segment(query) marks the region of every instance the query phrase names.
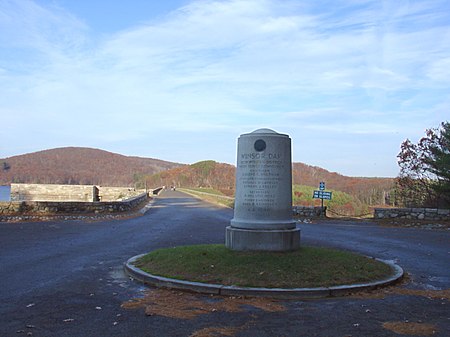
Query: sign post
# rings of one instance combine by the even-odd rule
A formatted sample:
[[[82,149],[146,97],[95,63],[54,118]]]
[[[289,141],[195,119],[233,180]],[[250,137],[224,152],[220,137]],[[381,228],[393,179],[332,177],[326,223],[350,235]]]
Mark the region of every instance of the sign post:
[[[323,199],[330,200],[332,199],[332,192],[325,191],[325,182],[320,182],[319,186],[319,190],[314,190],[313,193],[313,198],[320,199],[321,199],[321,216],[325,215],[324,214],[324,206]]]

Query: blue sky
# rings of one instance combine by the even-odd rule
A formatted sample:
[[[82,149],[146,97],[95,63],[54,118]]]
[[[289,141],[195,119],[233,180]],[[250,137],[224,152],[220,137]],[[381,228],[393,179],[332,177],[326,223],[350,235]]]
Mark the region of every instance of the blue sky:
[[[289,135],[293,143],[293,160],[354,176],[397,176],[397,156],[402,140],[409,138],[415,142],[424,135],[424,130],[450,119],[450,4],[449,0],[391,1],[354,0],[340,1],[252,0],[206,1],[176,0],[172,1],[28,0],[0,0],[0,158],[63,146],[87,146],[124,154],[188,163],[208,159],[235,164],[237,137],[264,126]]]

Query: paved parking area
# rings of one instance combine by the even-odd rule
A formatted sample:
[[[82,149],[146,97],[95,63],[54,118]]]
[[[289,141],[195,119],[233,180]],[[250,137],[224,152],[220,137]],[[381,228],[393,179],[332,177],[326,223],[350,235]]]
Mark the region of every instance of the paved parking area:
[[[350,297],[303,301],[275,301],[264,299],[219,298],[146,288],[126,277],[121,266],[129,257],[161,247],[203,243],[220,243],[224,241],[225,228],[232,217],[232,210],[213,206],[176,191],[168,191],[159,197],[146,215],[130,219],[95,222],[69,221],[64,222],[0,223],[0,268],[2,275],[0,290],[0,336],[258,336],[447,336],[450,329],[449,301],[450,293],[450,231],[383,227],[370,223],[329,221],[302,225],[302,244],[328,246],[350,250],[380,258],[394,260],[408,272],[408,281],[399,286]]]

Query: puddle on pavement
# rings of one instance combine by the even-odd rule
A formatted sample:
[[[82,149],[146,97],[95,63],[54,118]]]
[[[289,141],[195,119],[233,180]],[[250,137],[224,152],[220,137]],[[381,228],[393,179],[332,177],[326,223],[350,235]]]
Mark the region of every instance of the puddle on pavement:
[[[116,285],[122,288],[135,290],[136,294],[143,294],[148,288],[145,286],[139,283],[133,282],[131,281],[129,276],[125,273],[122,267],[115,267],[108,272],[108,277],[107,284],[110,285]]]
[[[450,278],[448,277],[444,277],[430,276],[429,279],[430,281],[435,282],[440,282],[445,283],[449,282]]]
[[[122,267],[116,267],[118,268],[114,268],[108,272],[108,277],[114,281],[111,282],[116,283],[128,282],[129,278],[125,273]]]

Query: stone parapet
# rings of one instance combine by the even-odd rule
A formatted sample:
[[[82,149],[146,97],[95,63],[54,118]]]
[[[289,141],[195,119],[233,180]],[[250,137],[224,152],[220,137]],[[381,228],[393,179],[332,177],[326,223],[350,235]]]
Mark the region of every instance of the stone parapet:
[[[100,201],[112,201],[125,200],[136,196],[146,191],[144,190],[137,190],[133,188],[127,187],[112,187],[96,186],[98,189],[98,193]]]
[[[102,202],[125,200],[138,195],[144,192],[144,190],[137,190],[131,187],[113,187],[90,185],[76,185],[54,184],[20,184],[12,183],[10,194],[11,201],[31,201],[84,202],[104,201]]]
[[[50,184],[20,184],[12,183],[10,194],[11,201],[75,201],[84,202],[95,201],[98,196],[98,192],[93,185],[72,185]]]
[[[42,215],[77,214],[101,214],[122,213],[131,211],[144,203],[148,200],[148,196],[145,192],[139,195],[123,201],[99,202],[85,202],[71,201],[67,202],[57,201],[18,201],[0,202],[0,216],[21,215],[25,214],[38,215]]]
[[[426,220],[440,220],[438,221],[446,220],[450,220],[450,209],[419,208],[374,208],[374,219],[389,219],[398,218],[403,219]]]

